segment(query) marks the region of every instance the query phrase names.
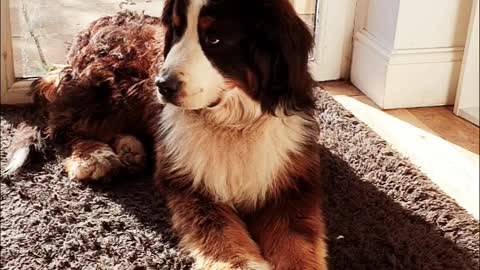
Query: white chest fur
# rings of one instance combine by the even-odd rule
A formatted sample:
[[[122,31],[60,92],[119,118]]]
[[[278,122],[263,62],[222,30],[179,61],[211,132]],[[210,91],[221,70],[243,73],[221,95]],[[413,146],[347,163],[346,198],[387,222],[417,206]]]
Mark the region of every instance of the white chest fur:
[[[205,120],[185,112],[175,107],[167,105],[162,114],[162,125],[166,135],[164,144],[168,158],[174,163],[174,169],[191,176],[195,187],[203,186],[219,201],[234,205],[238,204],[254,206],[262,203],[271,187],[275,185],[275,180],[283,173],[289,162],[289,154],[300,150],[300,146],[305,137],[304,121],[300,116],[283,117],[266,117],[255,124],[245,129],[216,127],[208,124]]]

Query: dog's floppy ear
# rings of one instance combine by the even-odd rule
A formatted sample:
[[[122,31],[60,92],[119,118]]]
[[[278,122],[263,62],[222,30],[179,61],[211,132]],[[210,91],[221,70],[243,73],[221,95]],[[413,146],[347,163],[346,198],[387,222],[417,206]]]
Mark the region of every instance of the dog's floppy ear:
[[[313,37],[308,27],[298,15],[288,0],[261,0],[256,3],[262,5],[258,9],[262,11],[258,16],[259,23],[256,27],[257,30],[254,54],[254,60],[257,70],[260,74],[261,80],[260,84],[263,89],[257,93],[260,97],[263,109],[270,112],[274,113],[279,105],[287,112],[313,109],[312,86],[312,79],[308,68],[309,54],[313,46]]]
[[[164,52],[164,57],[166,57],[172,46],[173,38],[172,25],[172,21],[174,6],[174,0],[166,0],[164,4],[163,10],[162,12],[161,21],[164,26],[166,30],[164,38],[164,47],[163,54]]]

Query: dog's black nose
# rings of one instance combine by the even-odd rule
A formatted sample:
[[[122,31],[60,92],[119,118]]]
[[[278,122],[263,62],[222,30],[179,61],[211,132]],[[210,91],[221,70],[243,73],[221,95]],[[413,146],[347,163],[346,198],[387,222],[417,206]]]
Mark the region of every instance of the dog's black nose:
[[[158,88],[159,92],[166,98],[169,99],[175,97],[178,92],[180,89],[180,82],[176,76],[167,76],[165,77],[161,77],[156,79],[155,83]]]

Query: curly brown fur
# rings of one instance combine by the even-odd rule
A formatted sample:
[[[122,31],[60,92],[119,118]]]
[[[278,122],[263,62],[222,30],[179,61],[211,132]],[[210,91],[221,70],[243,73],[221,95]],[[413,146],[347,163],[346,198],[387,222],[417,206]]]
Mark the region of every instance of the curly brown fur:
[[[67,143],[80,138],[111,144],[117,134],[129,134],[138,137],[145,142],[150,143],[154,130],[149,129],[159,120],[157,118],[163,106],[157,102],[157,90],[154,84],[154,77],[163,60],[163,28],[158,18],[131,12],[122,12],[112,16],[106,16],[95,21],[84,31],[77,35],[67,57],[68,66],[59,72],[36,80],[32,85],[32,92],[35,102],[47,117],[47,128],[43,131],[49,139],[66,141]],[[24,145],[14,146],[11,152],[15,152]],[[20,138],[24,132],[20,128],[18,132]]]
[[[76,38],[67,58],[69,67],[62,72],[56,82],[56,87],[51,86],[52,82],[45,86],[45,80],[41,80],[33,86],[34,95],[39,99],[47,101],[48,122],[52,135],[62,131],[69,131],[75,135],[108,142],[117,133],[148,134],[148,123],[152,115],[149,111],[159,109],[156,100],[156,88],[153,84],[153,78],[162,60],[162,28],[158,19],[153,17],[131,13],[121,13],[115,16],[102,18],[92,23],[87,30],[80,33]]]

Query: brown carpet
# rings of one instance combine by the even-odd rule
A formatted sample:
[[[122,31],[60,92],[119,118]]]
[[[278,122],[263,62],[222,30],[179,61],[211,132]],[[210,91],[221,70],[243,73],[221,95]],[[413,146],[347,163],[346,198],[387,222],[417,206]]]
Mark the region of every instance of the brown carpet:
[[[391,149],[388,144],[326,94],[318,93],[318,119],[322,128],[320,149],[323,159],[323,187],[327,193],[324,204],[329,230],[329,257],[330,269],[479,269],[479,223],[442,192],[407,160]],[[161,198],[154,195],[149,176],[130,177],[126,179],[118,179],[111,183],[86,186],[70,181],[63,175],[60,163],[62,159],[61,151],[56,150],[46,154],[46,162],[35,162],[14,179],[1,179],[1,269],[190,269],[189,259],[179,253],[169,225],[169,219]],[[4,150],[9,143],[13,126],[23,119],[35,119],[36,115],[32,109],[1,106],[1,162],[5,162]]]

